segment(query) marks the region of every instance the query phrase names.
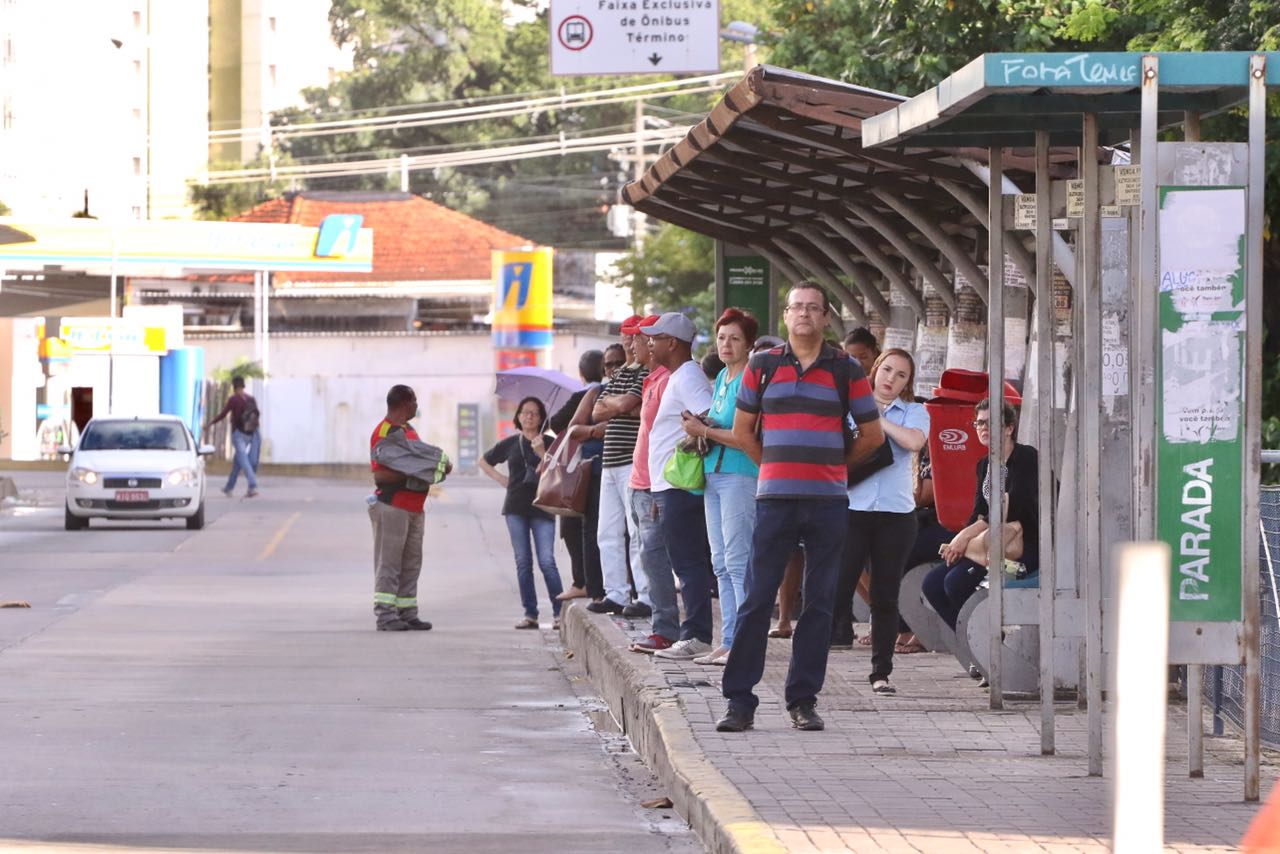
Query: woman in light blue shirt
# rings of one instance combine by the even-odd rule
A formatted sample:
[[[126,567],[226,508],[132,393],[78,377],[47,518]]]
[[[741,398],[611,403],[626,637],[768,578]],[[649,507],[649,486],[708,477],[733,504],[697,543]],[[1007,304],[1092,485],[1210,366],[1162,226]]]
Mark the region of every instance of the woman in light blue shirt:
[[[722,638],[719,647],[708,654],[694,659],[697,664],[725,665],[733,642],[738,607],[745,597],[744,582],[754,532],[758,468],[736,444],[732,434],[738,392],[749,356],[758,331],[758,322],[750,313],[734,308],[727,308],[715,325],[717,352],[725,366],[716,378],[711,406],[705,421],[690,417],[684,417],[684,429],[691,435],[705,438],[714,443],[704,459],[705,486],[704,509],[713,568],[718,581],[722,626]]]
[[[898,596],[902,574],[917,533],[914,493],[914,456],[925,447],[929,431],[929,417],[923,405],[915,402],[913,390],[915,368],[912,356],[903,349],[887,349],[877,358],[870,377],[875,401],[881,412],[880,422],[892,452],[892,463],[849,488],[848,528],[835,609],[836,619],[832,633],[852,632],[852,598],[858,577],[865,567],[869,567],[872,650],[870,681],[875,694],[895,694],[889,678],[899,626]]]

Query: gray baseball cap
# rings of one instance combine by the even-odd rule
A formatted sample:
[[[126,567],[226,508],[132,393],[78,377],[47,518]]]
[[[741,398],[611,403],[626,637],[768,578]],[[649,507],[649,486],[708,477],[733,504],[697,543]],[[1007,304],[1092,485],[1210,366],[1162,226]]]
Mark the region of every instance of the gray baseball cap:
[[[691,320],[679,312],[668,312],[661,315],[656,322],[648,326],[640,327],[639,331],[651,337],[662,334],[666,334],[685,342],[692,342],[696,333],[695,326]]]

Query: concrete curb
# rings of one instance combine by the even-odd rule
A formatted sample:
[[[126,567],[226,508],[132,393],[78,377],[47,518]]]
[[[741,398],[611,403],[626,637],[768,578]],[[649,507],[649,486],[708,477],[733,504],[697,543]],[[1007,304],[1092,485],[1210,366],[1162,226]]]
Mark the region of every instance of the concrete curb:
[[[710,852],[717,854],[772,854],[787,850],[733,784],[704,756],[677,697],[662,675],[648,664],[648,658],[629,651],[630,641],[608,616],[593,615],[575,603],[562,614],[562,640],[566,650],[572,651],[585,668],[595,691],[603,698],[637,752],[667,789],[676,810],[685,818]]]

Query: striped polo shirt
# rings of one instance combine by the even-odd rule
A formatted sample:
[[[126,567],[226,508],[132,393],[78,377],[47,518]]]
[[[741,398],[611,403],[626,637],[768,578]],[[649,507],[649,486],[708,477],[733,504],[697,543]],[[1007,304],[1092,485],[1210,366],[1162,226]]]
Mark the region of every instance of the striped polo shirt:
[[[879,419],[879,411],[872,396],[872,389],[860,365],[834,346],[824,343],[818,358],[803,371],[789,344],[753,355],[744,373],[737,400],[737,408],[761,417],[763,451],[757,493],[758,498],[797,499],[827,498],[847,501],[847,470],[845,462],[844,417],[834,375],[837,358],[849,363],[848,415],[856,425]],[[761,378],[771,367],[771,374],[761,399]]]
[[[634,414],[614,417],[607,421],[603,443],[602,466],[610,468],[631,465],[640,425],[639,408]],[[614,376],[603,387],[600,397],[631,394],[640,399],[643,389],[643,382],[649,372],[647,367],[640,365],[628,365],[615,371]]]

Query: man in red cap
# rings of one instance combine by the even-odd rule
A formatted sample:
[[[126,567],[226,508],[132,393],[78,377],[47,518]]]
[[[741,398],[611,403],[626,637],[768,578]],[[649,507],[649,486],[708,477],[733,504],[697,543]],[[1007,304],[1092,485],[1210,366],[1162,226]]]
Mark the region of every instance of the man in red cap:
[[[600,552],[605,594],[604,598],[587,606],[588,610],[598,613],[616,613],[634,617],[649,617],[651,612],[645,575],[641,566],[640,543],[636,520],[630,510],[631,505],[629,483],[632,473],[633,456],[640,424],[639,414],[644,380],[650,371],[636,356],[636,340],[642,316],[633,315],[623,322],[620,332],[622,345],[627,355],[627,364],[615,370],[613,377],[603,389],[593,411],[593,421],[607,424],[605,429],[597,540]],[[630,563],[640,600],[632,604],[627,573],[628,536]]]

